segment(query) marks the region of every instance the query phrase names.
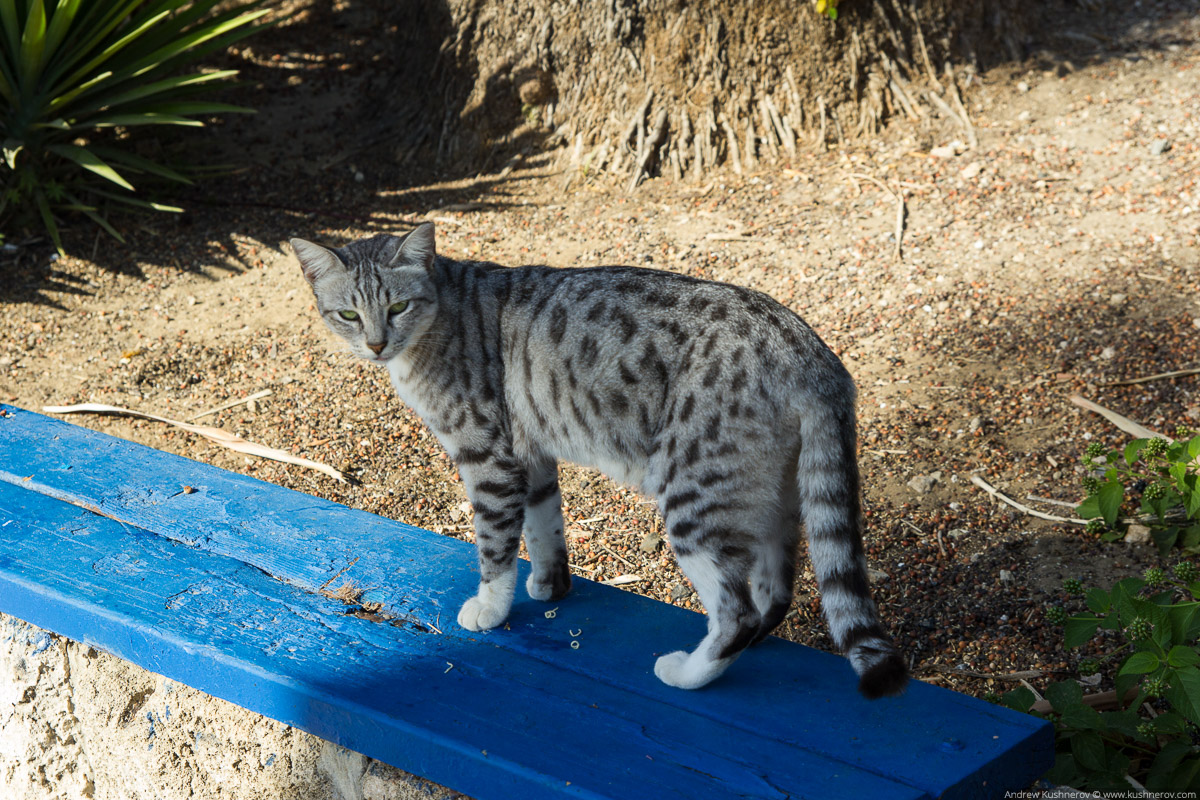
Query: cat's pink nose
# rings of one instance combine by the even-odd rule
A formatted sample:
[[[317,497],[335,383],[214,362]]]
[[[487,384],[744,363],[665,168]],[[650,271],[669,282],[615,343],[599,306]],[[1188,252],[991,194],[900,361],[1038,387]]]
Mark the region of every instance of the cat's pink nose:
[[[386,345],[386,342],[378,343],[372,343],[368,342],[367,347],[371,350],[377,355],[381,354],[382,351]]]

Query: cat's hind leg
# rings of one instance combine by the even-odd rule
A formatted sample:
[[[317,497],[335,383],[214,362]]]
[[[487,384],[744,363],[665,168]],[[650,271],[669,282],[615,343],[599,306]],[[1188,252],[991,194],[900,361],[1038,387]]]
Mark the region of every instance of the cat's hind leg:
[[[533,570],[526,583],[527,594],[534,599],[544,601],[555,601],[566,595],[571,587],[571,576],[568,563],[556,462],[552,460],[529,469],[530,490],[525,503],[524,536]]]
[[[692,689],[705,685],[720,675],[758,635],[762,624],[762,616],[751,597],[750,578],[754,562],[754,542],[761,532],[744,527],[745,517],[738,523],[732,523],[727,514],[705,515],[702,501],[687,502],[678,514],[665,509],[669,537],[681,568],[691,581],[708,615],[708,633],[693,652],[679,651],[662,656],[656,661],[655,674],[663,682],[679,688]],[[663,502],[664,507],[671,507],[673,499],[669,494]]]
[[[781,498],[781,505],[773,534],[758,542],[755,551],[755,565],[751,580],[751,593],[754,604],[762,616],[760,629],[753,643],[761,642],[784,620],[793,602],[796,571],[796,562],[800,536],[801,512],[798,493],[794,486],[794,475],[790,475]]]

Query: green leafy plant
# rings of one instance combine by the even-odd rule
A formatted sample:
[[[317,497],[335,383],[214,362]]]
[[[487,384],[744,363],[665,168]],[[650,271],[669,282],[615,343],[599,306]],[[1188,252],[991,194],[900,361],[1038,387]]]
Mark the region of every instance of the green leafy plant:
[[[204,116],[249,109],[194,99],[236,75],[234,70],[183,72],[188,63],[223,48],[263,26],[254,24],[267,11],[246,9],[259,1],[224,9],[221,0],[0,0],[0,144],[0,223],[41,224],[62,252],[56,213],[82,212],[119,239],[103,209],[111,204],[165,211],[181,210],[135,195],[135,185],[152,179],[188,183],[186,175],[135,152],[134,132],[150,125],[202,126]]]
[[[1113,681],[1115,710],[1101,711],[1086,701],[1080,683],[1072,679],[1049,685],[1044,692],[1056,730],[1056,764],[1045,777],[1055,783],[1083,790],[1126,792],[1138,786],[1157,792],[1194,789],[1200,784],[1200,583],[1200,571],[1189,561],[1176,566],[1173,579],[1157,568],[1148,569],[1146,577],[1121,580],[1109,591],[1094,588],[1084,592],[1077,581],[1063,588],[1081,593],[1088,612],[1063,617],[1065,647],[1081,648],[1105,630],[1102,642],[1108,652],[1078,661],[1080,676],[1087,677],[1099,673]],[[1022,712],[1034,707],[1035,695],[1027,687],[1008,692],[1001,701]]]
[[[1089,444],[1083,459],[1089,468],[1103,470],[1102,476],[1090,474],[1083,479],[1087,497],[1076,509],[1080,517],[1089,520],[1087,529],[1109,541],[1121,538],[1124,534],[1120,527],[1128,521],[1120,518],[1120,509],[1132,491],[1141,490],[1139,522],[1148,526],[1161,554],[1165,555],[1177,545],[1189,553],[1200,552],[1200,487],[1197,482],[1200,471],[1200,436],[1194,431],[1181,427],[1174,441],[1161,438],[1135,439],[1120,450],[1107,450],[1097,443]]]
[[[815,0],[815,7],[818,14],[824,15],[832,20],[836,20],[838,16],[837,6],[840,0]]]

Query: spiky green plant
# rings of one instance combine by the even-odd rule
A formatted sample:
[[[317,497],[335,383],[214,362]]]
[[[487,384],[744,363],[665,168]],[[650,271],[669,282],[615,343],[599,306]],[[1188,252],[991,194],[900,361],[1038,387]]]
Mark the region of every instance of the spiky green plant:
[[[133,152],[134,130],[145,125],[203,126],[203,117],[248,109],[194,98],[230,80],[237,70],[185,71],[187,65],[262,28],[258,0],[219,10],[222,0],[0,0],[0,140],[3,150],[0,173],[0,227],[16,219],[24,224],[41,223],[62,252],[56,213],[81,212],[119,239],[104,210],[114,204],[165,211],[180,211],[137,193],[136,185],[151,179],[189,183],[184,174]]]

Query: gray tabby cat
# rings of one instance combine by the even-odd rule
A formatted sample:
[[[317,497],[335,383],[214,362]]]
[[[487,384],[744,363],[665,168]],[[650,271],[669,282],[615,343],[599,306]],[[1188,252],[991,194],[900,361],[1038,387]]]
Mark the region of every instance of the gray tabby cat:
[[[519,544],[523,533],[533,567],[526,590],[536,600],[557,601],[571,589],[557,475],[559,459],[590,466],[656,497],[676,556],[708,612],[708,633],[695,650],[660,656],[654,672],[665,684],[697,688],[717,678],[746,647],[764,638],[783,620],[791,604],[801,516],[833,641],[848,655],[868,698],[903,691],[908,669],[881,624],[869,591],[861,534],[854,384],[839,360],[800,318],[762,293],[659,271],[626,267],[558,269],[457,261],[436,255],[432,223],[401,237],[379,235],[333,250],[296,238],[291,241],[325,322],[359,356],[388,369],[396,392],[429,426],[456,462],[473,506],[481,583],[457,616],[460,626],[477,632],[503,623],[513,602]]]

